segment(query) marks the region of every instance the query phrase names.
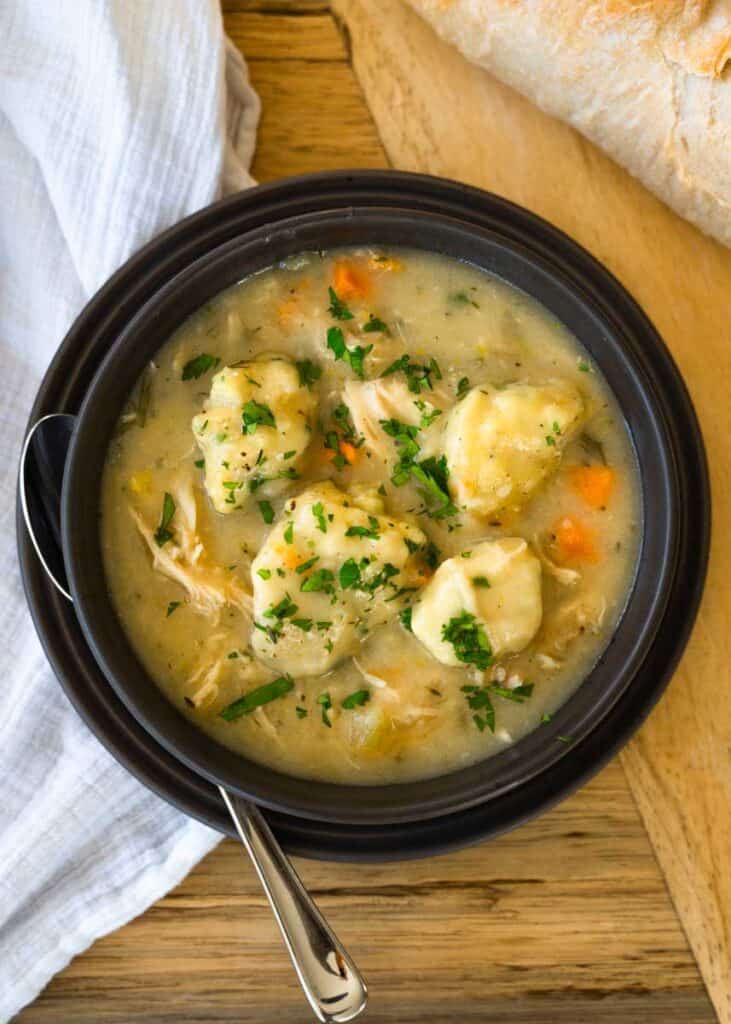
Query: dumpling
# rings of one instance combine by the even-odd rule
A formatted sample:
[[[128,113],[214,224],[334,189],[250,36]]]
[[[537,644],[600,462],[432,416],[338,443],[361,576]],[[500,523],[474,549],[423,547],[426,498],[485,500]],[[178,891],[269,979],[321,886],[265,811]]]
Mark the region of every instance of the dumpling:
[[[449,489],[456,504],[479,515],[489,515],[502,509],[519,507],[559,465],[563,448],[578,432],[585,416],[584,403],[578,390],[568,382],[553,381],[543,385],[516,383],[501,388],[475,387],[451,411],[446,425],[444,442],[449,472]]]
[[[427,575],[424,562],[427,539],[419,528],[389,515],[375,515],[327,481],[288,500],[279,521],[273,527],[252,564],[253,614],[252,648],[255,655],[271,667],[300,676],[325,673],[337,662],[355,651],[368,632],[399,614],[408,595],[425,583]]]
[[[438,661],[451,666],[471,664],[484,670],[495,657],[518,652],[527,646],[536,634],[542,620],[541,564],[523,538],[505,538],[483,542],[473,548],[469,558],[457,556],[444,561],[423,591],[412,613],[411,625],[413,633]]]
[[[286,487],[288,479],[296,479],[298,464],[310,441],[316,406],[316,396],[301,384],[297,368],[287,359],[274,358],[251,361],[224,368],[213,377],[210,396],[192,422],[193,433],[205,460],[205,486],[216,511],[224,514],[245,506],[255,490],[260,496],[271,496]]]

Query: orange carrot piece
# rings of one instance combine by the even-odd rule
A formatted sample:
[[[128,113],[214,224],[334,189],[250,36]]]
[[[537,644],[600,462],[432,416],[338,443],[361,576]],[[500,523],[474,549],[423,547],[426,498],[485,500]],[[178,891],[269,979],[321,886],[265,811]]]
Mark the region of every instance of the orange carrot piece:
[[[615,483],[615,475],[613,470],[607,466],[593,465],[591,466],[578,466],[573,468],[570,475],[572,487],[589,506],[598,509],[605,508],[612,494]]]
[[[592,562],[597,560],[597,553],[592,532],[577,518],[570,516],[565,516],[554,524],[552,532],[555,537],[557,546],[561,555],[567,560]]]
[[[339,298],[344,300],[356,298],[364,299],[370,294],[372,282],[367,272],[357,265],[344,261],[340,261],[335,264],[333,282],[334,289]]]
[[[353,465],[357,462],[359,455],[358,449],[351,443],[341,439],[339,443],[339,448],[341,453],[347,461],[349,465]]]
[[[286,568],[293,570],[304,561],[305,561],[297,551],[291,547],[288,547],[283,557]]]
[[[340,454],[342,454],[348,464],[353,466],[357,461],[360,454],[357,448],[349,442],[339,438],[338,446]],[[323,457],[325,461],[332,462],[337,453],[333,448],[325,447],[323,450]]]

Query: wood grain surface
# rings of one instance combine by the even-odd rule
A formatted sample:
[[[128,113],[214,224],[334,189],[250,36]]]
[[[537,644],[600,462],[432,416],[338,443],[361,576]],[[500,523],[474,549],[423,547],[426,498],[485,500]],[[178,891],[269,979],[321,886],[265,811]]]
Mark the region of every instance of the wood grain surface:
[[[623,758],[548,815],[492,843],[431,860],[373,867],[297,862],[303,878],[366,974],[372,992],[368,1021],[401,1023],[470,1021],[530,1024],[714,1024],[714,1013],[627,782],[628,775],[724,1024],[728,1017],[728,956],[723,929],[730,902],[722,855],[728,848],[728,764],[729,740],[720,691],[726,672],[722,536],[717,534],[714,568],[699,628],[672,690]],[[575,133],[549,119],[439,43],[430,31],[395,0],[336,0],[337,24],[326,5],[309,0],[225,0],[226,29],[245,54],[265,107],[253,173],[261,179],[338,166],[397,166],[443,174],[485,186],[523,203],[569,231],[609,265],[646,306],[670,343],[692,387],[707,434],[729,437],[730,415],[723,393],[730,375],[724,344],[731,290],[731,256],[682,223]],[[258,883],[238,844],[226,840],[179,887],[142,916],[77,958],[18,1019],[19,1024],[278,1022],[310,1020]],[[717,523],[729,496],[729,465],[714,464]]]
[[[715,528],[707,588],[701,613],[688,650],[664,700],[622,757],[627,776],[721,1021],[731,1023],[731,874],[727,869],[731,838],[731,704],[726,698],[729,676],[731,594],[727,580],[731,546],[726,526],[731,520],[731,422],[731,251],[706,237],[675,214],[576,132],[546,115],[447,46],[400,0],[336,0],[334,7],[348,29],[355,69],[391,162],[400,167],[445,175],[491,189],[537,212],[572,235],[614,272],[645,308],[667,342],[689,386],[707,442],[712,480]]]

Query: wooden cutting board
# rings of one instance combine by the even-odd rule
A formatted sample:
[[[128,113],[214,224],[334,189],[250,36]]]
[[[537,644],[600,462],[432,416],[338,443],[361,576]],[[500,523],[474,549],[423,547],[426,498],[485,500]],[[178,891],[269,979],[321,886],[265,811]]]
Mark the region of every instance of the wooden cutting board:
[[[490,189],[531,209],[569,233],[609,267],[641,303],[663,335],[687,381],[701,421],[710,460],[714,507],[714,537],[706,596],[691,643],[665,699],[621,758],[625,771],[721,1021],[731,1022],[731,745],[731,714],[728,623],[731,601],[728,579],[731,507],[731,252],[684,222],[579,134],[548,116],[483,71],[469,64],[398,0],[335,0],[334,8],[347,27],[352,46],[353,63],[388,156],[395,166],[448,176]]]
[[[341,31],[322,0],[224,0],[227,30],[246,56],[264,107],[254,171],[259,180],[324,168],[391,165],[447,175],[489,188],[528,206],[568,231],[608,264],[645,306],[668,340],[691,386],[709,442],[715,490],[716,537],[707,598],[688,655],[664,701],[623,757],[551,813],[492,843],[428,861],[372,867],[298,862],[298,870],[365,972],[371,987],[370,1024],[452,1024],[455,1020],[501,1024],[712,1024],[716,1019],[635,802],[639,804],[675,902],[724,1024],[730,1021],[727,933],[731,934],[729,884],[723,874],[728,844],[729,716],[722,701],[726,672],[724,558],[728,544],[723,530],[729,499],[728,337],[731,255],[681,222],[589,144],[465,62],[396,0],[335,0]],[[76,959],[18,1019],[21,1024],[118,1024],[303,1022],[310,1019],[255,878],[238,845],[226,840],[180,887],[139,918]]]

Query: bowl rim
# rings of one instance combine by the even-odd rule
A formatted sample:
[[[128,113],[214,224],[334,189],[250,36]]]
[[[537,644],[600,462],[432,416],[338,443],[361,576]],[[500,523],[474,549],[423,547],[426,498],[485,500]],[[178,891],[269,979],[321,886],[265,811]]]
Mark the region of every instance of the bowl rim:
[[[266,800],[265,796],[255,794],[251,794],[249,790],[245,790],[247,791],[242,791],[247,793],[251,796],[253,795],[255,799],[258,799],[269,806],[281,806]],[[87,396],[87,400],[86,398],[82,410],[82,417],[84,414],[84,410],[88,409],[87,408],[88,404],[90,398],[93,393],[93,388]],[[364,787],[358,786],[354,787],[346,786],[342,786],[338,785],[339,790],[343,790],[343,788],[356,788],[358,794],[361,794]],[[73,542],[73,537],[71,536],[73,531],[70,528],[65,536],[67,540],[70,544],[72,540]],[[130,331],[133,331],[132,325],[128,325],[127,332],[126,336],[123,332],[122,338],[129,336]],[[81,588],[77,588],[77,599],[81,595],[83,601],[83,591]],[[174,286],[173,291],[179,287],[180,283],[177,279],[173,284]],[[306,809],[298,808],[297,807],[296,812],[299,813],[306,813]],[[413,788],[416,783],[403,783],[409,788]],[[163,242],[166,237],[168,232],[166,232],[166,236],[162,238],[162,239],[158,241],[158,245],[162,245]],[[231,200],[224,200],[223,204],[219,204],[219,206],[227,204],[231,204]],[[484,201],[486,194],[480,194],[481,199]],[[73,488],[70,482],[69,491],[71,495]],[[489,760],[481,763],[482,764],[488,764],[492,759],[487,759]],[[236,247],[238,247],[240,243],[236,241],[233,245]],[[394,790],[394,786],[388,786],[389,790],[392,791]],[[73,575],[73,563],[69,566],[70,568]],[[333,785],[333,783],[320,783],[323,785]],[[454,810],[454,804],[449,807],[449,810]],[[431,814],[434,810],[432,806],[428,813]],[[70,523],[73,520],[69,517],[66,521]],[[87,639],[93,640],[93,636],[87,636]],[[478,801],[478,799],[483,799],[475,797],[473,803]],[[140,316],[144,311],[144,306],[139,314]],[[70,474],[69,480],[73,479],[73,474]],[[363,819],[360,815],[357,820],[362,821]],[[382,816],[379,816],[378,820],[384,820]],[[280,188],[284,183],[277,183]],[[404,820],[400,815],[397,820]],[[498,202],[505,205],[505,201],[500,201]],[[397,175],[397,177],[402,178],[404,175]],[[100,374],[103,372],[100,370],[96,373]],[[67,488],[65,486],[65,496],[67,492]],[[518,245],[514,242],[513,245],[515,247]],[[198,735],[203,735],[196,730]],[[290,780],[291,776],[285,776]],[[416,177],[418,177],[423,180],[421,175]],[[521,211],[522,214],[525,214],[525,211]],[[286,808],[291,811],[291,807]],[[552,232],[556,229],[551,228]],[[605,276],[607,276],[605,270],[604,272]],[[441,813],[446,813],[446,811],[442,811]],[[338,818],[334,818],[334,820],[339,820]],[[375,172],[371,172],[372,176]],[[267,186],[271,188],[275,186]],[[533,260],[537,257],[533,256]],[[423,816],[421,812],[419,816]],[[463,186],[458,186],[462,189]],[[527,216],[532,217],[532,214]],[[491,199],[490,196],[486,198]],[[201,215],[195,215],[197,217]],[[178,225],[179,228],[182,225]],[[106,367],[106,361],[104,365]],[[311,787],[311,783],[307,783],[310,785]],[[134,328],[136,329],[137,324]],[[205,771],[202,773],[206,774]],[[119,345],[119,340],[117,344]],[[341,176],[342,178],[342,171]],[[175,230],[175,228],[172,229]]]

